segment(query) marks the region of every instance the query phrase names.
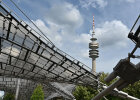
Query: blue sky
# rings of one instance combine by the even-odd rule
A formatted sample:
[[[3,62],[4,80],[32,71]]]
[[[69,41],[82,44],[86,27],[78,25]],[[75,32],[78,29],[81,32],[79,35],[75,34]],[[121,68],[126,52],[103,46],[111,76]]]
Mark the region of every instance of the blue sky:
[[[91,67],[91,60],[88,56],[88,44],[90,41],[92,29],[92,19],[94,14],[95,22],[95,33],[99,43],[99,58],[97,58],[97,72],[103,71],[107,72],[111,72],[113,68],[117,63],[120,59],[127,57],[129,51],[130,52],[131,51],[134,46],[134,45],[127,37],[129,31],[137,17],[140,13],[140,0],[14,0],[16,3],[36,24],[57,47],[79,60],[90,67]],[[22,17],[24,16],[17,10],[15,10],[15,7],[8,1],[10,0],[2,0],[8,5]],[[27,23],[31,25],[31,23],[25,18],[23,18]]]

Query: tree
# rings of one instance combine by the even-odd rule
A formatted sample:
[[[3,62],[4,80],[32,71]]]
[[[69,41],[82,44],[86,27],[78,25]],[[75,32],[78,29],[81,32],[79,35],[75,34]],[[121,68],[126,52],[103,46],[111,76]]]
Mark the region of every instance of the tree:
[[[99,93],[98,92],[97,90],[92,88],[93,87],[87,86],[89,87],[81,86],[77,86],[74,92],[73,93],[74,97],[75,95],[76,100],[90,100]],[[107,100],[125,100],[118,97],[113,96],[109,94],[110,95],[105,96],[109,99]],[[108,76],[106,75],[110,75],[107,73],[102,73],[99,79],[101,82],[105,83],[104,78]],[[118,79],[114,79],[114,80],[107,84],[108,85],[112,84],[113,82],[117,80]],[[104,98],[100,99],[103,100],[104,100]]]
[[[139,81],[135,83],[131,85],[131,84],[122,90],[123,91],[127,93],[132,96],[139,98],[140,98],[140,81]],[[100,76],[100,81],[108,85],[112,84],[113,82],[117,80],[117,78],[116,78],[109,83],[106,83],[104,82],[104,78],[108,76],[106,75],[109,75],[109,73],[102,73],[101,78]],[[110,100],[125,100],[117,97],[113,98],[115,97],[109,95],[106,97]],[[109,99],[112,98],[114,99]],[[115,99],[116,98],[118,99]]]
[[[0,100],[2,100],[2,97],[0,97]]]
[[[131,84],[127,87],[123,89],[123,91],[128,93],[130,95],[135,97],[140,98],[140,81],[139,81],[135,83],[131,85]]]
[[[42,89],[42,86],[40,85],[38,85],[35,89],[31,97],[31,100],[44,100],[44,93]]]
[[[74,97],[75,95],[76,100],[91,100],[91,98],[93,98],[96,94],[97,96],[98,91],[97,93],[97,90],[96,90],[91,87],[77,86],[74,92],[73,93]],[[140,98],[140,81],[137,82],[132,85],[130,85],[122,90],[123,91],[127,93],[132,96],[139,98]],[[117,80],[117,78],[113,80],[109,83],[105,83],[104,78],[108,76],[110,74],[108,73],[102,73],[99,79],[100,79],[101,82],[106,84],[109,85],[113,83],[113,82]],[[106,98],[109,100],[126,100],[115,96],[113,96],[109,94],[108,96],[107,94]],[[104,98],[100,99],[103,100],[104,100]]]
[[[116,78],[110,82],[108,83],[107,84],[104,80],[109,74],[110,73],[105,73],[103,72],[100,77],[101,78],[99,78],[101,82],[107,85],[109,85],[116,81],[118,79]],[[118,97],[114,96],[113,96],[109,94],[105,97],[109,100],[125,100]],[[104,100],[103,98],[102,100]]]
[[[91,100],[91,98],[95,95],[93,94],[89,91],[88,92],[88,88],[86,87],[81,86],[77,86],[75,91],[73,93],[74,97],[75,95],[76,100]]]
[[[15,96],[13,94],[9,93],[8,93],[4,96],[3,100],[15,100]]]
[[[103,71],[99,79],[100,81],[101,82],[107,85],[110,85],[111,84],[117,80],[117,78],[113,79],[111,82],[107,83],[103,80],[110,74],[108,73],[104,73]]]

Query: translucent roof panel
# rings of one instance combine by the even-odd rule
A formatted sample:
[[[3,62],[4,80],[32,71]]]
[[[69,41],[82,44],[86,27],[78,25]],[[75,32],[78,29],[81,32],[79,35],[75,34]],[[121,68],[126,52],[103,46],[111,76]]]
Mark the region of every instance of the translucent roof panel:
[[[21,21],[17,20],[14,16],[1,6],[0,7],[0,51],[0,65],[1,71],[0,69],[0,74],[4,76],[10,76],[28,79],[45,83],[46,82],[57,82],[70,83],[88,85],[96,86],[97,82],[92,79],[96,79],[96,75],[92,74],[90,69],[86,66],[65,53],[57,48],[47,40],[40,38],[38,34],[26,24]]]

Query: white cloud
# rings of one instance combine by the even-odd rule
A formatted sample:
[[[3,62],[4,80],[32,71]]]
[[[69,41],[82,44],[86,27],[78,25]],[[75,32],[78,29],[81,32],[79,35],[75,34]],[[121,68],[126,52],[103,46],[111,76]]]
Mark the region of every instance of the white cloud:
[[[90,41],[91,35],[89,34],[84,33],[79,35],[78,35],[76,39],[73,41],[76,43],[83,43],[88,44]]]
[[[79,10],[72,4],[67,2],[63,2],[59,3],[57,1],[57,4],[51,4],[51,7],[46,10],[47,11],[44,17],[46,21],[39,19],[33,21],[46,35],[57,47],[69,53],[74,52],[70,55],[77,55],[81,52],[75,50],[78,49],[75,47],[84,48],[79,45],[80,44],[75,45],[75,41],[74,43],[75,38],[79,37],[79,35],[75,33],[80,27],[83,23],[83,19],[81,14]],[[36,28],[31,25],[31,23],[27,22],[27,23],[34,28]],[[88,41],[88,39],[83,40],[86,41]],[[87,46],[89,45],[87,44],[86,44]],[[76,41],[79,42],[81,41]],[[87,37],[89,37],[88,35]]]
[[[88,9],[90,7],[97,8],[98,7],[103,8],[104,7],[108,4],[107,1],[103,0],[79,0],[81,6]]]
[[[137,0],[126,0],[124,1],[131,3],[133,3]]]
[[[36,21],[32,20],[38,27],[38,28],[42,30],[41,31],[45,34],[46,34],[46,35],[50,40],[51,38],[51,41],[60,47],[62,46],[62,38],[61,33],[57,32],[60,30],[60,27],[57,25],[53,23],[49,22],[48,23],[49,27],[47,26],[46,25],[43,20],[39,19],[35,20]],[[29,22],[26,22],[26,23],[38,32],[40,33],[35,27],[34,25],[33,27],[33,24]]]
[[[81,50],[81,52],[80,52],[82,57],[87,58],[85,59],[89,59],[89,50],[87,49],[85,50]]]
[[[133,3],[137,0],[117,0],[120,2],[127,3],[125,2],[129,3]],[[114,0],[114,1],[115,1],[116,0]]]
[[[112,20],[114,21],[107,21],[104,23],[100,25],[100,27],[95,29],[96,35],[100,45],[100,47],[104,47],[115,46],[113,47],[117,46],[116,47],[120,46],[123,47],[127,45],[127,35],[129,31],[129,30],[126,25],[124,25],[121,21],[117,20]]]
[[[58,4],[51,5],[53,6],[48,10],[48,11],[46,15],[46,19],[45,17],[47,23],[49,22],[54,23],[60,26],[58,27],[61,28],[64,34],[69,33],[71,30],[72,34],[75,30],[77,28],[81,26],[83,22],[83,19],[79,11],[76,7],[69,3],[65,2]]]
[[[116,51],[123,47],[124,49],[127,48],[128,43],[128,39],[127,37],[129,30],[126,25],[125,25],[119,20],[115,20],[111,21],[107,21],[102,24],[101,24],[96,28],[95,29],[95,35],[93,35],[97,38],[97,42],[99,42],[99,50],[99,54],[101,53],[100,51],[105,52],[113,52],[111,48],[113,48],[115,53],[115,49]],[[89,34],[84,33],[76,36],[75,40],[74,41],[75,44],[73,45],[77,45],[81,47],[82,48],[78,49],[75,50],[76,53],[76,50],[80,51],[78,52],[77,52],[81,58],[85,59],[89,59],[89,50],[88,45],[90,41],[92,30],[90,30]]]
[[[129,30],[126,25],[124,25],[121,21],[117,20],[112,20],[114,21],[107,21],[104,23],[100,25],[98,26],[100,27],[95,28],[95,36],[99,42],[100,47],[104,47],[117,46],[115,47],[119,46],[124,47],[127,45],[127,37]],[[86,34],[81,34],[73,41],[76,43],[84,44],[88,44],[90,41],[91,36],[90,35],[92,31],[91,29],[89,34],[84,33]]]
[[[79,11],[76,7],[71,4],[66,2],[64,2],[60,3],[56,4],[58,5],[54,4],[50,7],[52,8],[48,8],[48,11],[46,15],[45,16],[45,23],[43,20],[39,19],[35,20],[36,21],[33,21],[46,35],[49,39],[51,39],[52,42],[55,43],[56,46],[61,47],[62,47],[63,44],[65,44],[65,42],[70,41],[74,38],[76,34],[76,30],[82,25],[83,21],[83,19]],[[28,24],[34,28],[35,28],[31,23],[27,22]]]

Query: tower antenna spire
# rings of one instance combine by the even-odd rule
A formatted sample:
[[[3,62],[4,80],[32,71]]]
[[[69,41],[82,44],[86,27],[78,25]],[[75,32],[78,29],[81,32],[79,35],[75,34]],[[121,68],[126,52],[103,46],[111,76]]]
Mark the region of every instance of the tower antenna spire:
[[[93,25],[92,38],[90,39],[91,41],[89,44],[89,50],[90,48],[89,53],[89,57],[92,58],[92,71],[95,75],[96,73],[96,58],[100,57],[99,56],[98,50],[99,46],[99,44],[97,42],[97,38],[95,38],[95,28],[94,19],[94,15],[93,17]]]
[[[94,15],[93,18],[93,32],[91,33],[95,33],[95,28],[94,19]]]

